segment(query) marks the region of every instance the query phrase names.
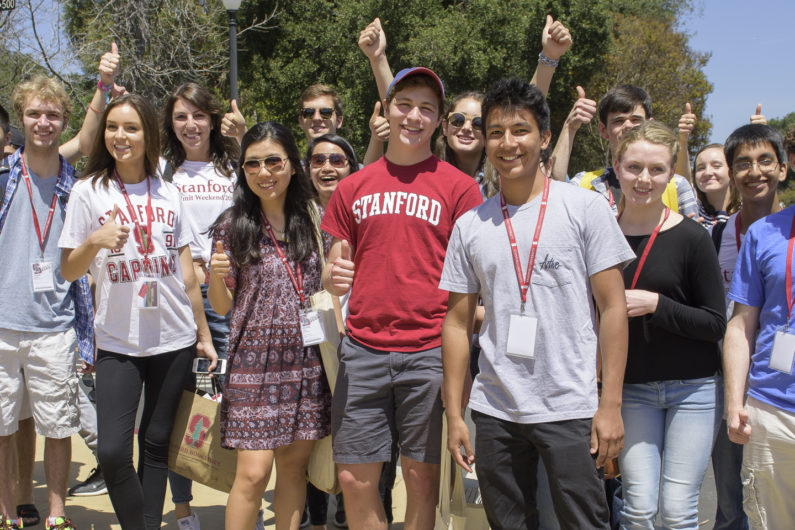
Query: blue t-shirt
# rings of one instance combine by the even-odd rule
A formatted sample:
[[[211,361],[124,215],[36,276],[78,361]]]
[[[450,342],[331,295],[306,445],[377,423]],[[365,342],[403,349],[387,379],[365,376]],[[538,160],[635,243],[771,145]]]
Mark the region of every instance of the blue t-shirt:
[[[61,251],[58,247],[58,239],[62,231],[65,212],[61,201],[57,200],[50,230],[45,244],[44,261],[53,264],[55,291],[33,293],[32,264],[42,261],[41,250],[33,222],[30,195],[24,180],[21,176],[9,206],[8,215],[0,236],[0,289],[3,295],[0,299],[0,328],[18,331],[35,332],[46,332],[65,331],[74,325],[75,310],[69,284],[60,274]],[[50,206],[58,177],[42,179],[30,172],[32,196],[40,229],[43,237]]]
[[[759,308],[759,329],[754,350],[751,356],[748,385],[750,395],[763,402],[789,412],[795,413],[795,375],[783,373],[768,367],[775,333],[781,326],[788,325],[791,333],[795,333],[793,318],[787,323],[788,307],[787,296],[793,295],[786,292],[786,264],[789,236],[795,211],[795,207],[791,207],[754,222],[747,232],[738,257],[728,297],[738,303]]]

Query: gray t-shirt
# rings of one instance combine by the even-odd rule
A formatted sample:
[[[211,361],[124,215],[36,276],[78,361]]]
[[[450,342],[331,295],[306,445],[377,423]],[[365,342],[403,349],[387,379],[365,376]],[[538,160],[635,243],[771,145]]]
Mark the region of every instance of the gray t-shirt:
[[[439,288],[455,293],[480,293],[486,312],[479,338],[482,350],[479,360],[480,371],[473,385],[470,402],[472,409],[501,419],[518,423],[539,423],[591,417],[597,409],[596,367],[597,363],[595,320],[589,277],[596,273],[631,260],[635,257],[625,240],[607,203],[597,193],[552,181],[527,301],[527,313],[538,319],[534,361],[505,355],[510,315],[520,313],[521,296],[498,195],[460,217],[451,235]],[[508,207],[517,242],[524,277],[541,201],[540,195],[527,205]]]
[[[69,289],[71,284],[60,275],[61,252],[57,243],[62,230],[65,213],[60,200],[57,200],[51,227],[46,242],[43,261],[53,264],[55,291],[33,293],[32,264],[42,261],[41,250],[33,222],[30,195],[21,174],[0,236],[0,289],[3,294],[0,298],[0,328],[18,331],[37,332],[54,332],[68,330],[74,323],[74,304]],[[31,188],[40,229],[43,237],[50,204],[58,177],[42,179],[30,172]]]

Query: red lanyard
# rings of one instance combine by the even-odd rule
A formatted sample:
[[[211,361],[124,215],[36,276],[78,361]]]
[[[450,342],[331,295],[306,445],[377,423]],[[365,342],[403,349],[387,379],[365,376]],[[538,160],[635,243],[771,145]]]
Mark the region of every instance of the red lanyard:
[[[792,283],[792,269],[793,251],[795,247],[795,217],[793,217],[788,246],[788,252],[786,262],[786,285],[787,293],[788,311],[787,326],[791,318],[793,308]]]
[[[609,205],[611,208],[612,209],[615,203],[614,197],[611,190],[610,191],[609,186],[607,190],[608,196]]]
[[[266,230],[272,241],[277,253],[283,264],[293,285],[297,292],[303,308],[306,306],[306,302],[304,294],[302,269],[301,268],[300,263],[296,263],[296,268],[295,273],[289,264],[285,254],[280,245],[264,213],[261,210],[262,219]]]
[[[741,247],[740,229],[741,223],[741,213],[738,212],[738,213],[735,219],[735,233],[737,250],[739,251]]]
[[[141,248],[143,248],[145,261],[151,252],[153,245],[151,241],[152,235],[152,220],[154,216],[151,203],[151,193],[150,180],[148,176],[146,177],[147,187],[147,197],[146,214],[147,216],[146,231],[143,230],[139,224],[138,217],[132,204],[124,184],[119,176],[118,172],[114,170],[114,175],[120,188],[127,205],[128,212],[135,224],[136,230],[143,238]]]
[[[63,160],[61,159],[57,178],[45,225],[43,234],[42,234],[33,201],[32,188],[26,164],[25,165],[24,157],[20,157],[22,173],[29,195],[30,202],[33,214],[33,222],[40,245],[43,258],[44,254],[45,244],[53,220],[55,207],[57,202],[57,188],[60,181],[63,168]]]
[[[670,208],[665,208],[664,216],[662,221],[653,231],[645,247],[640,259],[631,284],[630,289],[635,289],[639,276],[649,253],[662,227],[668,218],[670,213]]]
[[[520,289],[521,297],[521,311],[524,313],[528,291],[533,271],[538,244],[546,210],[550,187],[550,180],[545,178],[544,188],[542,193],[541,202],[535,231],[529,256],[526,278],[523,281],[523,276],[517,243],[508,211],[504,195],[500,192],[500,203],[511,248],[516,274]]]

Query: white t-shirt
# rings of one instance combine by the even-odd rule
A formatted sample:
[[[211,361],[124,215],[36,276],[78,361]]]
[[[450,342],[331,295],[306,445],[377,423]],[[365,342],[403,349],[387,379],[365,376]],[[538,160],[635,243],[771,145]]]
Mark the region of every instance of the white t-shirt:
[[[527,312],[538,319],[534,361],[506,355],[510,315],[520,313],[521,296],[498,195],[464,214],[456,222],[449,242],[439,288],[455,293],[480,293],[485,307],[485,316],[479,335],[481,350],[478,373],[471,392],[470,405],[473,410],[501,419],[517,423],[540,423],[592,417],[597,408],[597,340],[594,310],[589,278],[596,273],[627,262],[635,257],[620,230],[606,200],[591,191],[552,181],[527,300]],[[526,205],[507,206],[517,241],[522,270],[525,276],[541,200],[540,195]]]
[[[739,252],[737,236],[736,223],[739,212],[735,212],[729,218],[721,236],[721,243],[718,255],[719,263],[723,280],[726,298],[727,316],[730,320],[733,310],[734,301],[728,298],[728,295]],[[740,234],[739,239],[740,245],[744,239],[744,234]],[[714,230],[715,224],[709,230]]]
[[[212,251],[211,247],[212,241],[207,232],[210,226],[233,202],[233,191],[237,180],[233,173],[231,179],[217,172],[212,162],[200,162],[186,161],[173,173],[173,183],[179,189],[182,199],[184,222],[189,225],[195,237],[190,244],[192,259],[201,259],[208,265]]]
[[[101,227],[112,212],[114,205],[118,205],[119,211],[116,223],[131,227],[129,237],[123,248],[115,250],[101,249],[88,269],[96,281],[96,306],[95,325],[97,346],[101,349],[137,357],[142,357],[173,351],[191,346],[196,340],[196,328],[190,301],[186,293],[179,257],[179,249],[189,244],[193,236],[189,228],[182,223],[181,203],[177,187],[152,177],[151,182],[152,226],[153,251],[148,255],[153,270],[145,277],[143,248],[136,234],[135,224],[129,215],[126,202],[116,181],[111,181],[108,187],[91,179],[78,181],[72,189],[63,230],[58,244],[60,248],[77,248],[95,231]],[[126,185],[125,187],[142,228],[146,229],[147,182]],[[140,308],[145,280],[158,282],[158,308]]]

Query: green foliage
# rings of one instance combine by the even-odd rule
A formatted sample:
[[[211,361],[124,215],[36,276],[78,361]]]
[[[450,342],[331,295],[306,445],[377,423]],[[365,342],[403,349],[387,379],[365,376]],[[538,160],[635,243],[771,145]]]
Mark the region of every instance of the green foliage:
[[[773,118],[768,120],[768,124],[772,127],[778,130],[782,135],[786,136],[789,131],[795,127],[795,112],[791,112],[781,118]]]

